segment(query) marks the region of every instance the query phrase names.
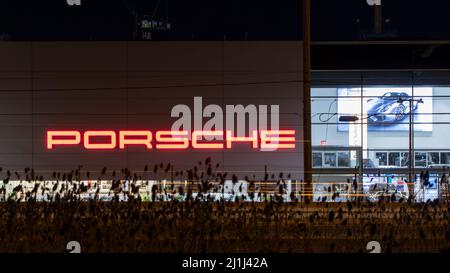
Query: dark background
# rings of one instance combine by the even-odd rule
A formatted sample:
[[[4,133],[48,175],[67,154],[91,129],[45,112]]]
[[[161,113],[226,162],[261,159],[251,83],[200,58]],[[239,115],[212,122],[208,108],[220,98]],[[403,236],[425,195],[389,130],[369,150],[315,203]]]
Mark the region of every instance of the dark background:
[[[301,36],[301,1],[211,0],[149,0],[145,1],[129,0],[81,0],[82,6],[68,6],[65,0],[21,0],[2,0],[0,4],[0,32],[6,40],[132,40],[134,29],[133,11],[137,11],[140,15],[146,14],[160,20],[168,19],[172,26],[170,31],[153,33],[153,39],[160,40],[223,40],[225,35],[227,40],[298,40]],[[450,5],[448,1],[436,0],[383,0],[383,17],[391,20],[384,28],[395,33],[395,39],[450,39],[448,28],[450,24],[450,16],[447,15]],[[343,1],[323,0],[312,0],[312,20],[313,40],[354,40],[363,39],[360,34],[371,29],[373,17],[373,7],[369,7],[364,0],[347,0]]]

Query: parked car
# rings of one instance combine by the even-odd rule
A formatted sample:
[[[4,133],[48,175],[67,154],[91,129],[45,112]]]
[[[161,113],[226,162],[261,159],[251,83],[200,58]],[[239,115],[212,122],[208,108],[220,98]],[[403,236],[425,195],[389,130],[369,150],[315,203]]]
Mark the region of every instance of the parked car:
[[[377,201],[381,198],[390,198],[394,197],[397,201],[401,199],[406,200],[409,196],[407,187],[404,187],[402,191],[399,191],[396,185],[392,183],[375,183],[371,185],[370,184],[369,189],[366,193],[369,201]]]

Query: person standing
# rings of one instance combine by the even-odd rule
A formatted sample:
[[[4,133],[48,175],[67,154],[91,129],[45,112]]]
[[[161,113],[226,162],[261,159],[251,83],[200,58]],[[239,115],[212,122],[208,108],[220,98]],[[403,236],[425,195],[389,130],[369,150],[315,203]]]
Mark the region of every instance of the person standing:
[[[423,184],[426,188],[429,184],[429,171],[426,171],[423,178]]]

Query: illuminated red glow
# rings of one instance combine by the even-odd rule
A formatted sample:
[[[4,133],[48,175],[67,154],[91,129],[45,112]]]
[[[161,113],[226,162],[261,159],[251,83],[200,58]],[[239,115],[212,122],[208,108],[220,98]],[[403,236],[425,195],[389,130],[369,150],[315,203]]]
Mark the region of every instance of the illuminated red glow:
[[[119,134],[119,148],[121,149],[125,149],[125,146],[130,145],[142,145],[146,147],[148,149],[152,149],[152,143],[151,145],[152,137],[152,133],[149,131],[120,131]]]
[[[48,131],[47,134],[47,148],[52,150],[54,145],[75,145],[80,144],[81,140],[81,133],[78,131]]]
[[[53,149],[57,146],[72,146],[81,144],[81,135],[83,135],[83,145],[85,149],[95,149],[110,150],[118,148],[123,149],[129,146],[141,146],[151,150],[154,146],[158,149],[187,149],[191,146],[194,149],[232,149],[234,144],[249,145],[254,149],[294,149],[296,143],[295,134],[295,130],[262,130],[259,134],[257,130],[252,131],[251,136],[240,137],[234,136],[231,131],[192,131],[192,141],[189,141],[189,133],[186,131],[157,131],[155,145],[152,144],[153,140],[153,136],[152,132],[147,130],[135,131],[129,130],[116,132],[114,131],[102,131],[90,130],[83,133],[79,131],[47,131],[47,149]],[[225,134],[225,140],[206,140],[205,137],[216,137],[223,138]]]
[[[116,133],[113,131],[86,131],[84,134],[84,147],[87,149],[114,149],[116,146],[117,141],[116,140]],[[106,137],[110,140],[106,143],[95,143],[91,140],[96,137]]]
[[[216,142],[215,143],[209,142],[211,143],[199,143],[199,140],[203,139],[204,136],[223,136],[223,131],[194,131],[192,134],[192,147],[196,149],[223,149],[225,144]]]
[[[156,134],[156,139],[158,143],[156,144],[156,148],[159,149],[186,149],[189,147],[188,132],[186,131],[158,131]],[[151,134],[148,130],[147,132]]]

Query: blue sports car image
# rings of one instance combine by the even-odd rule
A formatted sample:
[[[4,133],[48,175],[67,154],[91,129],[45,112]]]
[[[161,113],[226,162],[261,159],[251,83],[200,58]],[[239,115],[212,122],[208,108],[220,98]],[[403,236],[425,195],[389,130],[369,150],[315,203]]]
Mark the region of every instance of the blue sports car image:
[[[387,92],[382,96],[378,98],[374,99],[370,99],[367,101],[368,123],[372,125],[392,124],[403,121],[408,114],[410,110],[409,103],[410,96],[406,93],[402,92]],[[418,108],[418,101],[413,101],[412,106],[412,113]]]

